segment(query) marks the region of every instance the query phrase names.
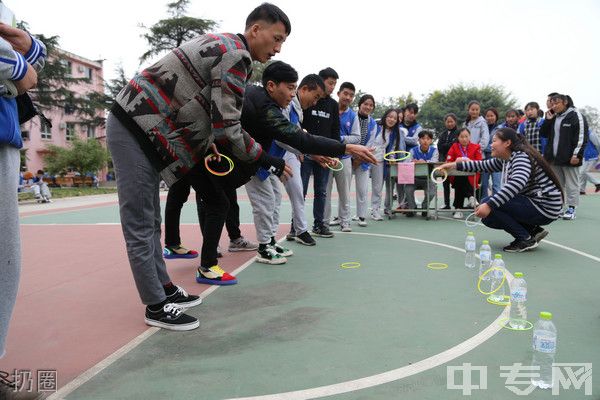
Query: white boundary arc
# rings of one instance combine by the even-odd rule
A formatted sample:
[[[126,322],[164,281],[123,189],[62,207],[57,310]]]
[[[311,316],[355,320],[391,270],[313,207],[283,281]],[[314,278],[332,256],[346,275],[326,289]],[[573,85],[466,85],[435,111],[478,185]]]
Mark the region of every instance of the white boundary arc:
[[[472,337],[445,351],[410,365],[363,378],[342,382],[330,385],[295,391],[239,398],[232,398],[227,400],[301,400],[318,398],[341,394],[377,386],[411,376],[446,363],[472,350],[486,341],[502,329],[499,323],[502,318],[508,317],[509,308],[505,307],[502,313],[489,325],[480,332]],[[444,247],[462,252],[466,250],[457,247],[441,243],[396,235],[352,232],[343,234],[353,235],[372,236],[412,241]],[[512,280],[512,275],[508,272],[509,280]]]

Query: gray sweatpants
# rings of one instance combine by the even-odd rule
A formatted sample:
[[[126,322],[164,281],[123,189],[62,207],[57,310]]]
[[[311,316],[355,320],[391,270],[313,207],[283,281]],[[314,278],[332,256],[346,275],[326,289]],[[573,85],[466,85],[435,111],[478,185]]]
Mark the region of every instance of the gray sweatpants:
[[[263,182],[255,174],[245,186],[252,208],[257,239],[260,244],[268,244],[275,235],[278,229],[279,221],[279,214],[282,196],[280,179],[271,173]]]
[[[340,160],[343,164],[343,169],[340,171],[333,171],[329,176],[327,187],[327,196],[325,205],[324,220],[324,224],[328,226],[331,218],[331,198],[333,185],[333,181],[335,180],[339,199],[338,215],[342,225],[350,225],[350,197],[349,193],[352,174],[352,169],[351,158],[344,158]]]
[[[0,359],[5,354],[5,343],[12,314],[16,299],[19,282],[21,265],[21,253],[19,223],[17,190],[19,177],[20,154],[18,149],[7,144],[0,144],[0,226],[2,226],[2,234],[0,234]]]
[[[109,115],[106,126],[107,140],[114,164],[117,181],[121,224],[130,265],[138,292],[143,304],[150,305],[160,303],[166,299],[163,285],[171,281],[166,269],[162,253],[161,238],[161,213],[159,193],[159,174],[150,163],[132,133],[127,130],[113,115]]]
[[[372,185],[371,192],[371,204],[372,214],[376,214],[381,215],[381,200],[383,189],[383,183],[384,165],[382,160],[378,165],[372,165],[370,169],[371,173],[371,181]]]
[[[580,188],[579,186],[580,191],[585,191],[587,181],[589,181],[593,184],[596,185],[600,184],[600,180],[597,176],[599,175],[595,173],[589,173],[596,171],[594,167],[598,163],[598,158],[584,161],[579,171],[580,175],[579,182]]]
[[[368,194],[368,186],[369,181],[370,169],[363,170],[362,165],[360,165],[352,171],[355,177],[356,199],[356,207],[357,211],[356,215],[360,218],[365,218],[367,213],[368,205],[367,206]]]
[[[557,176],[565,192],[566,196],[566,206],[570,206],[577,207],[579,204],[579,167],[569,166],[560,166],[552,165],[553,170]]]
[[[287,151],[283,158],[288,166],[292,169],[293,176],[287,180],[284,186],[291,202],[292,210],[292,217],[295,234],[298,235],[308,230],[305,209],[305,201],[303,191],[303,186],[301,172],[301,164],[296,155],[288,151]]]

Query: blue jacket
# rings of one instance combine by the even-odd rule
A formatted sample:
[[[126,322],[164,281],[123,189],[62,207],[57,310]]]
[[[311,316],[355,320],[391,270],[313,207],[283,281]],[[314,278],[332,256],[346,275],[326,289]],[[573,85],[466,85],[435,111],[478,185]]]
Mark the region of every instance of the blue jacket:
[[[0,137],[0,143],[5,143],[10,145],[19,149],[23,147],[16,102],[15,98],[9,97],[7,86],[12,81],[19,81],[25,77],[27,70],[27,64],[30,64],[36,71],[40,71],[44,66],[46,55],[46,49],[43,43],[33,37],[31,47],[27,53],[23,55],[13,50],[9,42],[0,37]]]
[[[593,144],[594,139],[591,138],[594,137],[595,133],[589,129],[588,130],[587,134],[588,138],[588,141],[586,146],[584,150],[584,160],[587,161],[597,159],[599,158],[599,153],[598,149],[594,143]]]

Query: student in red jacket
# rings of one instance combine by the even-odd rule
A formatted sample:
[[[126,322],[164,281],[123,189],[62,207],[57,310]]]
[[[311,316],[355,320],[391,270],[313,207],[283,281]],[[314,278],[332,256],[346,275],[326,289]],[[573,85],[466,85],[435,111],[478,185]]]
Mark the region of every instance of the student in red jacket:
[[[471,143],[470,138],[470,133],[469,129],[465,127],[460,129],[458,136],[458,141],[454,143],[449,150],[446,158],[447,162],[473,160],[482,160],[482,154],[480,144]],[[458,210],[464,208],[464,199],[469,198],[469,207],[474,208],[475,204],[475,198],[473,195],[473,189],[478,187],[480,173],[473,176],[453,176],[449,178],[455,190],[454,203],[454,208]],[[457,219],[461,219],[464,217],[462,212],[456,210],[452,216]]]

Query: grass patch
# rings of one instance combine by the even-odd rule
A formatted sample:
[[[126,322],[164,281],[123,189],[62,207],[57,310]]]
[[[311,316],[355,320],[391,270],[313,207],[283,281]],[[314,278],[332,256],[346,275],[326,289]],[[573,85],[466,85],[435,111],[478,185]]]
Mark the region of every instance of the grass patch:
[[[52,195],[52,199],[70,197],[75,197],[95,195],[116,193],[118,189],[114,188],[102,188],[80,187],[73,187],[69,188],[50,188]],[[33,193],[29,192],[19,193],[18,197],[19,201],[33,200],[35,199]]]

